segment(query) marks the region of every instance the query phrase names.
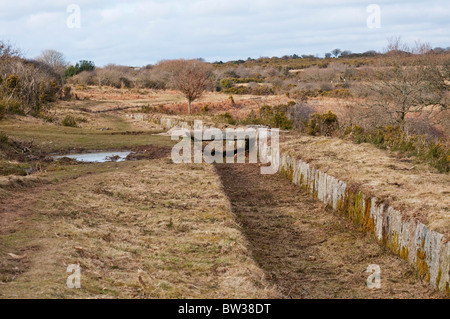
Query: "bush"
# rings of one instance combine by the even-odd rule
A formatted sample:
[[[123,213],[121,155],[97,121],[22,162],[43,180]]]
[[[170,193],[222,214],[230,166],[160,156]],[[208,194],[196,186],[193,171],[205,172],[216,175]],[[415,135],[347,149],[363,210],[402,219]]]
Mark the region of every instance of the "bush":
[[[232,116],[229,112],[227,112],[225,113],[221,115],[220,114],[221,119],[222,119],[227,123],[231,125],[236,125],[237,123],[237,122]]]
[[[20,102],[13,100],[12,100],[8,102],[5,102],[6,112],[10,114],[14,114],[24,116],[26,115],[25,110],[23,106]]]
[[[57,94],[60,92],[60,88],[56,82],[56,81],[52,80],[51,81],[41,82],[40,87],[40,102],[43,103],[55,102],[57,98]]]
[[[284,112],[277,112],[276,114],[275,112],[272,122],[272,126],[284,130],[288,130],[292,129],[292,122],[286,117],[286,113]]]
[[[37,61],[24,59],[19,56],[8,57],[7,59],[3,59],[0,53],[0,74],[4,75],[0,77],[0,96],[3,112],[24,115],[29,114],[34,115],[38,115],[46,104],[50,102],[54,102],[59,94],[62,84],[62,80],[60,75],[54,72],[53,68],[46,64]],[[0,48],[2,43],[0,40]]]
[[[155,108],[150,106],[151,105],[144,105],[142,106],[141,107],[141,112],[143,113],[147,113],[147,114],[152,112],[155,111]]]
[[[448,173],[450,170],[450,151],[443,141],[429,141],[427,135],[412,135],[407,133],[400,128],[400,126],[388,126],[370,133],[364,133],[362,129],[358,130],[353,135],[353,140],[357,143],[370,143],[381,149],[387,149],[400,152],[408,156],[415,156],[417,160],[427,163],[432,167],[436,168],[440,173]]]
[[[241,124],[245,124],[264,125],[282,129],[283,130],[287,130],[292,129],[293,125],[291,120],[287,116],[287,110],[293,105],[290,103],[288,104],[283,104],[273,107],[269,105],[264,105],[260,108],[259,117],[252,111]]]
[[[67,86],[64,86],[63,90],[63,94],[62,98],[65,100],[70,100],[72,97],[71,89],[72,90],[71,86],[65,85]]]
[[[6,80],[6,87],[11,90],[17,88],[19,84],[20,79],[18,75],[12,74],[10,74],[8,78]]]
[[[251,94],[251,89],[247,87],[243,86],[239,86],[237,87],[232,87],[225,90],[223,92],[227,94],[243,95],[247,94]]]
[[[81,60],[74,66],[72,65],[68,67],[64,74],[65,78],[68,78],[76,75],[84,71],[93,71],[95,68],[95,63],[91,61]]]
[[[308,134],[313,135],[321,135],[330,136],[338,129],[339,125],[338,120],[336,115],[330,111],[326,112],[328,113],[322,114],[316,113],[311,116],[307,126]]]
[[[222,79],[220,82],[221,87],[225,89],[228,89],[232,87],[234,83],[233,82],[232,80],[228,79]]]
[[[77,121],[75,117],[70,115],[68,115],[63,119],[62,124],[63,126],[70,127],[77,127]]]
[[[35,117],[40,118],[47,122],[52,123],[53,123],[55,119],[52,115],[42,112],[40,113]]]
[[[207,114],[208,113],[210,109],[209,110],[209,106],[210,105],[206,104],[201,108],[200,112],[203,114]]]

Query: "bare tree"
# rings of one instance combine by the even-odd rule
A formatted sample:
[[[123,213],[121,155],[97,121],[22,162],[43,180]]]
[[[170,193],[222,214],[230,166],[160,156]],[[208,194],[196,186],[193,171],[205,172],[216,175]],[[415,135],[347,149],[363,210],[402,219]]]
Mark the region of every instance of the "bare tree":
[[[331,51],[331,52],[336,58],[340,56],[342,52],[339,48],[337,48]]]
[[[45,64],[53,68],[54,71],[62,76],[63,76],[65,71],[68,66],[68,63],[62,53],[55,50],[45,50],[43,51],[42,51],[41,55],[36,58],[36,60]]]
[[[446,77],[442,63],[434,54],[430,53],[430,46],[417,43],[416,48],[410,49],[397,38],[393,38],[388,46],[388,54],[380,60],[381,64],[373,74],[373,78],[368,85],[370,107],[381,109],[387,121],[397,124],[404,129],[407,116],[411,114],[422,115],[427,114],[430,118],[435,116],[448,108],[448,97],[447,99],[448,86],[446,83]]]
[[[21,54],[20,50],[17,49],[7,42],[1,41],[0,39],[0,62],[3,62],[11,59],[15,57],[19,57],[22,55]]]
[[[185,96],[188,101],[188,112],[191,113],[191,103],[200,97],[208,87],[210,75],[211,75],[211,68],[209,64],[198,60],[188,60],[181,59],[177,60],[173,60],[160,62],[157,67],[162,70],[166,74],[162,77],[167,77],[170,84],[173,88],[181,92]]]

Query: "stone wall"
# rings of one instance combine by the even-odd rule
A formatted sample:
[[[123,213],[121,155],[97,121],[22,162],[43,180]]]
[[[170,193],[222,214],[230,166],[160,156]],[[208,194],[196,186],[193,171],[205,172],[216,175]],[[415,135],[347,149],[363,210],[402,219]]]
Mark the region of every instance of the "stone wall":
[[[432,231],[424,224],[419,221],[409,219],[403,220],[401,212],[381,202],[375,197],[367,196],[360,191],[349,186],[344,182],[315,168],[302,160],[281,154],[279,170],[281,174],[309,192],[319,200],[328,205],[341,214],[352,220],[360,229],[373,235],[377,240],[403,259],[414,265],[420,277],[428,282],[436,289],[449,293],[450,271],[449,265],[450,255],[450,243],[443,243],[444,235],[437,232]],[[276,154],[271,154],[272,160],[277,161]]]
[[[328,205],[340,214],[350,219],[362,230],[372,235],[383,245],[415,267],[420,277],[428,282],[436,289],[450,293],[450,242],[445,243],[443,234],[430,230],[425,224],[413,219],[403,219],[401,213],[394,208],[384,203],[375,197],[368,196],[357,189],[350,186],[345,182],[323,172],[304,161],[282,154],[277,153],[268,148],[268,152],[259,154],[264,159],[279,164],[279,172],[293,182],[306,190],[319,200]],[[190,129],[193,124],[170,118],[161,118],[160,123],[166,130],[177,126]]]

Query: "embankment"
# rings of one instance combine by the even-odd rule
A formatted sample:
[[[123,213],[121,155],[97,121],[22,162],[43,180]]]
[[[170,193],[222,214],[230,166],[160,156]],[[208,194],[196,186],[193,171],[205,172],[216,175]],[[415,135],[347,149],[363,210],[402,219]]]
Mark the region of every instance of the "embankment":
[[[363,185],[384,185],[379,181],[389,177],[371,174],[370,169],[360,174],[354,174],[346,180],[340,176],[345,176],[342,169],[335,171],[339,174],[333,175],[332,165],[345,162],[346,171],[351,173],[357,169],[349,158],[339,158],[339,154],[331,154],[328,159],[328,166],[310,156],[316,150],[322,152],[326,151],[325,142],[311,149],[305,146],[309,141],[295,142],[294,138],[283,137],[290,142],[282,143],[281,153],[269,149],[268,154],[259,154],[266,159],[278,164],[279,172],[293,182],[311,193],[319,200],[328,205],[341,214],[352,220],[361,230],[373,235],[376,240],[401,258],[408,261],[417,271],[419,276],[431,284],[435,289],[450,293],[450,245],[446,228],[448,224],[447,185],[448,176],[442,175],[442,185],[433,184],[440,190],[428,199],[415,196],[415,192],[411,191],[405,195],[409,200],[406,205],[400,205],[401,200],[386,200],[386,189],[394,193],[392,188],[386,187],[370,188]],[[389,176],[391,170],[394,178],[398,174],[398,180],[407,184],[416,179],[425,178],[420,171],[409,173],[410,179],[401,179],[402,170],[400,164],[396,168],[378,168],[386,171]],[[163,117],[158,120],[160,125],[167,129],[177,126],[191,129],[192,123],[178,118]],[[302,149],[306,149],[310,160],[301,159]],[[355,165],[363,167],[368,164],[360,160]],[[433,205],[439,197],[443,198],[441,205]],[[416,185],[415,191],[419,191],[424,186]],[[401,183],[395,182],[393,187],[402,187]],[[402,194],[398,191],[394,194],[398,197]],[[378,157],[383,157],[378,152],[374,151]],[[407,170],[414,170],[413,166]],[[372,175],[375,181],[370,180]],[[413,206],[417,206],[416,212]]]

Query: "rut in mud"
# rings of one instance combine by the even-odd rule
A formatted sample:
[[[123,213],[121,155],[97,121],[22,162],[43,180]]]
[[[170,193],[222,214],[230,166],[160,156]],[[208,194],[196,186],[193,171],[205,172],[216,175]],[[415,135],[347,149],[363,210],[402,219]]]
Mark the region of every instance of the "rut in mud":
[[[384,248],[368,235],[363,233],[349,221],[327,209],[324,205],[280,175],[261,175],[257,164],[218,164],[215,168],[221,179],[225,191],[231,202],[233,212],[245,235],[254,259],[264,271],[269,281],[276,285],[285,298],[438,298],[443,296],[433,290],[429,284],[421,281],[417,278],[414,270],[404,261],[399,259]],[[368,265],[379,265],[381,269],[381,289],[371,289],[366,286],[367,279],[371,273],[367,272]]]

